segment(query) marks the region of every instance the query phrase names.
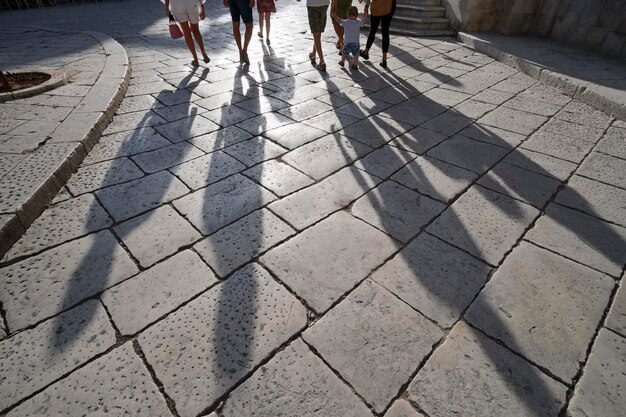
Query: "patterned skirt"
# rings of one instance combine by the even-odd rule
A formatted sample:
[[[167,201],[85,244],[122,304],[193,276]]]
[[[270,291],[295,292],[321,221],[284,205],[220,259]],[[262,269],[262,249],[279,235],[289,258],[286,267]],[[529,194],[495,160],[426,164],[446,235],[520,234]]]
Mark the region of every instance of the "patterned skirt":
[[[258,0],[257,3],[257,8],[259,13],[267,13],[269,12],[274,13],[276,12],[275,1],[273,0]]]

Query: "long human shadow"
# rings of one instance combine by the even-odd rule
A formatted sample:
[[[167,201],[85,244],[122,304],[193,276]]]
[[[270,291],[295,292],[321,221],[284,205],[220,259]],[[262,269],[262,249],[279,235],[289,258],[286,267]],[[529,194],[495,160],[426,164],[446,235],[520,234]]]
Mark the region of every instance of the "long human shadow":
[[[547,400],[542,404],[552,403],[559,400],[553,396],[552,391],[539,375],[539,370],[528,362],[523,361],[529,365],[521,371],[527,383],[527,387],[532,389],[536,395],[526,398],[525,404],[533,415],[542,416],[546,412],[539,401],[534,401],[537,395]],[[483,139],[489,143],[508,150],[507,156],[515,158],[521,166],[530,171],[549,177],[554,177],[547,170],[531,160],[493,131],[485,129],[488,138]],[[454,292],[442,290],[443,284],[427,279],[421,279],[419,284],[429,292],[429,296],[437,299],[444,305],[452,306],[463,313],[475,298],[473,298],[459,306],[459,301],[452,296]],[[564,223],[558,218],[552,219],[583,239],[614,262],[623,264],[623,259],[614,253],[606,253],[603,245],[598,242],[597,236],[598,230],[591,231],[581,224]],[[374,192],[368,192],[365,196],[378,215],[379,227],[392,236],[398,224],[386,214],[390,211],[387,202]],[[521,219],[523,203],[518,200],[501,198],[491,202],[495,207],[514,220]],[[480,258],[481,251],[470,232],[459,219],[455,223],[457,234],[462,242],[470,242],[461,249]],[[449,110],[449,106],[444,106],[430,99],[425,101],[419,91],[405,91],[410,98],[407,100],[421,99],[423,105],[430,108],[431,117],[422,123],[426,123],[431,119]],[[348,125],[342,132],[355,144],[362,142],[378,149],[385,147],[390,140],[381,137],[377,147],[370,138],[360,137],[358,131],[352,131]],[[485,354],[493,359],[495,367],[505,381],[510,377],[507,365],[495,363],[499,356],[484,339],[480,338]],[[507,329],[507,324],[498,318],[495,306],[482,305],[486,315],[491,318],[490,327],[497,329]],[[598,221],[601,232],[610,241],[625,244],[622,238],[604,222]],[[408,162],[393,152],[387,152],[384,163],[393,166],[404,167]],[[496,161],[485,161],[481,164],[473,166],[473,170],[482,175],[489,171],[502,160],[504,156]],[[532,189],[519,188],[512,184],[505,184],[517,190],[519,200],[532,201]],[[417,183],[428,184],[426,177],[415,164],[407,164],[413,167],[412,174]],[[437,184],[430,184],[433,191],[427,196],[446,203],[448,197],[436,192]],[[376,118],[376,126],[386,132],[394,131],[395,127],[391,124],[385,126],[383,118]],[[452,148],[453,157],[457,160],[470,159],[463,149]],[[507,340],[506,345],[512,351],[522,355],[524,350],[517,343]],[[364,179],[365,173],[358,170],[351,170],[357,179],[357,183],[367,183]],[[342,142],[338,140],[338,144],[345,157],[346,164],[352,163],[353,159],[348,156],[348,150],[343,147]],[[466,277],[454,276],[447,285],[461,285]],[[407,244],[426,234],[424,224]],[[481,259],[484,266],[481,272],[486,279],[492,267]],[[483,194],[492,192],[480,186],[472,187]],[[399,168],[383,179],[382,185],[402,168]],[[447,139],[440,143],[443,144],[458,132],[450,132]],[[422,153],[425,154],[441,144],[435,144]],[[415,279],[420,279],[420,272],[415,270],[413,275]],[[406,264],[415,267],[410,258],[405,258]],[[541,208],[545,209],[551,200],[547,198]],[[364,120],[371,120],[374,127],[373,119],[367,119],[368,114],[363,113]],[[406,252],[401,250],[397,256],[404,257]],[[409,84],[404,83],[401,87],[411,89]],[[454,200],[449,203],[447,211],[453,213],[449,206],[453,204]],[[420,209],[420,199],[418,199],[416,210]],[[507,177],[500,177],[501,181],[507,182]],[[376,112],[375,105],[369,112]],[[454,170],[449,175],[454,178]],[[477,296],[482,288],[473,295]],[[582,196],[576,195],[583,202]],[[326,83],[333,83],[330,79]],[[463,194],[459,193],[455,199]],[[506,200],[510,204],[503,204]],[[555,190],[553,196],[559,191]]]

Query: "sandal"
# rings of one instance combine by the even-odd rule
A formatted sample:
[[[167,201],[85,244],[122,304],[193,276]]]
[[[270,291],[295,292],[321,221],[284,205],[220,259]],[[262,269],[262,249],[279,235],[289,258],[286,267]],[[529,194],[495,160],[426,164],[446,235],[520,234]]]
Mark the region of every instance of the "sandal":
[[[369,53],[364,50],[360,50],[359,53],[361,57],[367,60],[369,59]]]
[[[269,38],[266,40],[266,44],[269,45],[271,44],[271,42]]]
[[[316,57],[314,53],[309,53],[309,58],[311,62],[311,64],[315,65],[316,59]]]
[[[321,62],[316,66],[317,70],[322,71],[326,71],[326,66],[324,62]]]
[[[387,62],[386,60],[382,60],[380,64],[381,67],[386,69],[387,67]]]
[[[203,60],[205,63],[209,63],[210,61],[210,59],[208,55],[206,54],[203,55]]]
[[[352,64],[351,67],[352,70],[357,70],[358,72],[358,68],[359,69],[357,64]]]
[[[345,65],[345,62],[343,61],[339,61],[339,65],[342,67],[346,66]]]
[[[259,38],[263,38],[263,36],[262,32],[259,31],[257,34]]]
[[[191,62],[191,66],[195,67],[199,67],[199,62],[196,60],[192,60]]]

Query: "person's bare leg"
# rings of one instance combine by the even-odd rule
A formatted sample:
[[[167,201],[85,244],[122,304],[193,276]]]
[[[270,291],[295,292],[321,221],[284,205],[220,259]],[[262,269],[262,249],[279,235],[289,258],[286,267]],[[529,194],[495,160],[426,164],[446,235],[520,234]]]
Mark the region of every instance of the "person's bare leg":
[[[188,22],[179,22],[181,28],[184,36],[185,41],[191,53],[193,58],[193,63],[194,61],[197,65],[198,63],[198,59],[195,48],[191,32],[191,29]]]
[[[204,47],[202,35],[199,28],[199,24],[196,24],[190,23],[191,33],[192,31],[193,36],[195,39],[201,51],[203,56],[207,55],[206,51]]]
[[[233,31],[233,35],[239,51],[241,54],[242,50],[241,40],[240,27],[240,22],[236,21],[232,21]]]
[[[252,36],[253,28],[253,24],[252,22],[250,23],[246,23],[245,26],[245,36],[244,40],[243,51],[247,53],[247,49]]]
[[[258,35],[261,39],[263,36],[263,31],[264,21],[263,17],[265,13],[259,12],[259,30]]]
[[[325,63],[321,43],[321,32],[316,32],[318,33],[313,33],[314,43],[314,53],[317,51],[320,60],[320,64],[324,64]]]
[[[265,13],[266,25],[266,35],[267,39],[269,39],[270,33],[270,20],[271,14],[272,13],[269,12]]]

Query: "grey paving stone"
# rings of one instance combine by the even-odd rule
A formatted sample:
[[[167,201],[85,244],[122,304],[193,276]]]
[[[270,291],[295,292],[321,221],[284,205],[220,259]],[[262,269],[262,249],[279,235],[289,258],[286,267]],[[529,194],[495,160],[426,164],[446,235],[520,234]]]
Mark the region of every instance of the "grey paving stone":
[[[218,181],[233,174],[243,170],[247,167],[222,151],[217,151],[197,158],[171,168],[170,171],[185,183],[191,190],[196,190],[210,184]]]
[[[417,235],[424,226],[445,209],[446,205],[418,193],[392,181],[386,181],[376,188],[370,191],[354,203],[351,211],[353,215],[360,218],[395,238],[405,243]]]
[[[266,160],[273,159],[287,152],[288,150],[263,137],[254,137],[223,149],[224,151],[236,159],[242,162],[247,166],[250,167]]]
[[[372,99],[371,97],[365,96],[337,108],[336,112],[348,115],[360,119],[364,119],[380,112],[391,106],[390,104],[380,100]]]
[[[193,93],[183,88],[180,88],[174,91],[161,91],[156,97],[159,101],[167,106],[172,106],[183,103],[187,103],[195,101],[200,99],[200,97]]]
[[[314,182],[311,178],[286,164],[275,160],[270,160],[264,162],[244,171],[244,175],[257,182],[277,195],[281,197],[310,185]]]
[[[217,401],[224,394],[247,375],[274,350],[306,326],[306,309],[296,298],[272,279],[269,273],[254,263],[240,270],[234,275],[148,329],[139,336],[139,341],[148,361],[168,394],[175,401],[177,409],[182,416],[197,415]],[[183,361],[180,353],[185,351]]]
[[[148,109],[163,107],[163,105],[156,100],[153,96],[148,94],[136,96],[127,97],[122,101],[116,112],[116,115],[132,112],[150,110]]]
[[[177,200],[173,203],[177,210],[183,214],[202,234],[208,235],[276,199],[269,191],[239,174],[229,177]]]
[[[250,118],[237,124],[238,127],[245,130],[254,135],[260,135],[267,131],[293,123],[293,120],[278,113],[267,113],[265,114]]]
[[[502,162],[508,163],[543,175],[548,176],[564,181],[572,174],[577,167],[577,165],[573,163],[556,158],[540,153],[522,149],[518,149],[505,157]]]
[[[467,99],[471,98],[471,95],[460,92],[454,91],[449,90],[441,88],[436,88],[423,93],[423,96],[431,101],[431,105],[439,105],[448,107],[452,107],[457,105]]]
[[[228,127],[206,134],[195,137],[189,140],[188,142],[202,150],[209,153],[219,149],[222,149],[250,138],[253,138],[251,134],[235,126],[228,126]]]
[[[9,133],[14,136],[29,136],[36,135],[45,137],[51,135],[59,126],[61,122],[55,121],[44,121],[36,120],[34,121],[27,121],[12,129]]]
[[[311,186],[270,204],[269,208],[296,228],[301,230],[318,221],[330,214],[345,207],[379,183],[380,179],[354,167],[348,167]]]
[[[430,130],[418,127],[408,132],[403,134],[390,142],[391,145],[419,154],[423,154],[447,138],[447,136]]]
[[[70,307],[75,304],[136,273],[137,269],[126,253],[108,231],[102,231],[62,245],[38,255],[6,267],[0,270],[0,296],[6,315],[6,319],[11,330],[21,329]]]
[[[365,144],[371,147],[377,148],[384,145],[388,142],[397,137],[405,133],[413,127],[406,123],[402,123],[386,117],[375,115],[348,126],[338,132],[340,134]]]
[[[453,325],[483,286],[490,272],[490,268],[484,263],[428,234],[422,234],[373,274],[372,278],[411,306],[443,327],[448,328]]]
[[[166,123],[166,120],[151,110],[141,111],[116,115],[111,123],[107,127],[104,132],[106,134],[110,134],[127,131],[149,127],[154,127]]]
[[[139,415],[143,413],[156,416],[172,416],[156,385],[151,381],[149,373],[129,343],[128,343],[72,374],[67,378],[56,383],[28,401],[9,412],[6,416],[13,416],[81,415],[87,410],[92,413],[102,412],[107,413],[113,410],[120,410],[133,415]]]
[[[607,130],[606,133],[595,148],[595,152],[600,152],[624,159],[626,159],[626,129],[612,127]]]
[[[481,174],[487,171],[509,152],[507,149],[486,143],[473,140],[460,135],[456,135],[451,138],[444,141],[427,152],[428,157],[429,156],[474,172]]]
[[[626,334],[626,290],[624,290],[624,283],[619,288],[615,297],[613,303],[606,320],[606,327],[607,327],[619,333],[624,337]],[[624,275],[622,275],[622,284],[623,282]]]
[[[487,89],[472,97],[472,100],[475,100],[493,104],[498,105],[502,104],[506,101],[515,96],[515,94],[507,92],[497,90],[493,89]]]
[[[539,211],[531,206],[478,186],[473,186],[456,201],[437,219],[426,229],[431,233],[454,245],[463,249],[493,265],[497,265],[503,257],[514,245],[534,219],[539,215]]]
[[[105,351],[116,342],[115,333],[101,304],[95,300],[90,300],[82,305],[40,324],[36,327],[17,334],[0,342],[0,364],[3,375],[1,383],[0,409],[4,409],[31,395],[45,387],[96,355]]]
[[[306,124],[329,133],[337,132],[359,121],[358,118],[342,113],[331,112],[327,112],[302,122]]]
[[[463,115],[459,114],[453,110],[448,110],[448,111],[437,116],[424,123],[420,127],[440,133],[449,136],[453,135],[472,123],[473,119]]]
[[[299,170],[318,180],[351,163],[371,151],[371,147],[337,134],[323,137],[300,147],[286,154],[281,160],[293,166]]]
[[[574,391],[574,394],[567,410],[567,416],[576,417],[583,417],[593,415],[611,417],[617,417],[623,414],[626,403],[623,392],[626,370],[626,339],[615,334],[605,329],[601,329],[595,342],[582,376]]]
[[[31,225],[17,243],[12,246],[5,259],[8,260],[42,251],[42,250],[90,233],[108,227],[113,222],[92,195],[88,194],[67,200],[49,208]]]
[[[0,153],[0,179],[18,165],[21,161],[25,159],[26,155],[12,154],[4,153]],[[1,148],[4,150],[3,143]]]
[[[409,402],[403,399],[399,399],[394,402],[390,409],[385,413],[384,417],[426,417],[417,411],[411,406]]]
[[[333,106],[317,100],[310,100],[280,110],[277,112],[292,119],[299,122],[319,115],[328,111],[333,110]]]
[[[380,413],[386,408],[404,384],[409,380],[419,364],[443,335],[440,329],[376,283],[368,280],[303,334],[304,340],[311,344],[322,357],[351,384],[360,395]]]
[[[113,218],[119,222],[177,198],[186,194],[190,191],[183,183],[170,173],[166,171],[162,171],[136,180],[97,191],[97,195],[100,201]]]
[[[118,329],[125,335],[132,335],[152,323],[217,282],[217,278],[205,263],[193,251],[185,250],[132,278],[105,291],[101,298]]]
[[[523,148],[543,153],[579,164],[594,146],[592,142],[574,139],[553,133],[543,131],[539,131],[534,134],[526,141],[522,145]]]
[[[406,123],[416,126],[448,110],[448,108],[433,102],[422,95],[413,98],[387,109],[380,113],[381,115]]]
[[[171,145],[171,143],[163,137],[155,132],[151,127],[145,129],[141,129],[109,135],[101,137],[99,142],[89,153],[83,161],[83,165],[88,165],[108,160],[150,151]]]
[[[168,106],[162,106],[153,108],[152,110],[168,122],[179,120],[191,116],[193,116],[202,114],[209,119],[208,114],[205,109],[194,104],[189,102]]]
[[[577,171],[577,174],[615,186],[626,189],[626,160],[616,158],[612,156],[594,152],[592,152],[584,161]]]
[[[396,243],[388,236],[344,212],[339,212],[270,251],[261,257],[261,262],[265,265],[314,309],[318,312],[325,311],[344,294],[351,289],[397,249]],[[354,245],[355,241],[368,242],[367,246]]]
[[[533,132],[547,121],[548,119],[542,116],[537,115],[518,110],[511,109],[506,107],[500,107],[478,120],[478,124],[492,126],[522,134],[527,135]]]
[[[257,98],[249,99],[244,101],[238,102],[236,106],[251,112],[255,114],[261,114],[269,112],[274,112],[289,106],[289,104],[275,98],[266,96],[260,96]]]
[[[611,186],[576,175],[570,179],[570,180],[565,188],[557,195],[556,202],[563,205],[577,209],[593,216],[599,217],[605,220],[619,224],[626,227],[626,194],[626,190]]]
[[[472,119],[478,119],[483,116],[497,107],[496,105],[470,99],[463,102],[451,109],[461,115],[468,117]]]
[[[393,105],[398,104],[407,100],[420,94],[420,90],[425,91],[436,87],[435,83],[421,82],[419,84],[420,88],[398,88],[398,86],[390,86],[369,95],[367,95],[373,99],[380,100]]]
[[[457,196],[467,188],[479,175],[459,167],[454,166],[438,160],[425,157],[419,157],[411,162],[391,177],[395,181],[419,192],[427,195],[440,201],[448,202]]]
[[[526,237],[530,241],[582,263],[616,277],[620,275],[626,260],[626,229],[556,204],[551,204]]]
[[[121,239],[130,252],[139,262],[142,267],[146,268],[166,257],[175,253],[182,247],[197,241],[201,236],[193,227],[172,208],[166,205],[120,224],[113,229]]]
[[[236,389],[226,400],[222,414],[226,417],[253,415],[260,417],[287,417],[291,416],[312,417],[338,416],[351,417],[373,417],[372,413],[358,398],[299,338],[283,351],[278,353],[269,363],[263,366],[249,379]]]
[[[203,107],[209,110],[213,110],[224,106],[230,104],[235,104],[240,102],[246,100],[246,97],[231,91],[213,95],[194,102],[195,104]]]
[[[551,117],[561,110],[562,105],[553,104],[543,101],[535,100],[531,98],[522,96],[516,96],[502,105],[505,107],[548,117]]]
[[[505,163],[500,163],[477,181],[478,184],[490,189],[520,200],[539,208],[543,207],[561,184],[560,181]]]
[[[596,110],[591,107],[578,102],[572,101],[561,111],[555,115],[556,118],[570,122],[584,125],[597,127],[605,130],[611,123],[613,119],[612,117],[598,110]],[[573,112],[567,111],[568,107],[571,103],[576,103],[587,107],[584,112]]]
[[[557,416],[566,399],[566,387],[545,375],[541,371],[464,323],[460,322],[455,327],[444,343],[437,349],[417,375],[408,388],[409,399],[431,417],[443,417],[457,414],[469,417],[505,415],[525,417],[548,416]]]
[[[561,91],[555,88],[538,83],[519,94],[523,98],[528,98],[558,105],[564,106],[573,100]]]
[[[505,130],[490,126],[477,124],[472,124],[460,132],[461,135],[469,138],[499,146],[509,149],[517,147],[520,143],[526,139],[527,136]]]
[[[381,178],[385,179],[417,157],[417,155],[415,154],[393,146],[387,145],[372,152],[361,159],[356,161],[355,166]]]
[[[541,130],[548,132],[554,133],[569,137],[573,139],[577,139],[597,143],[604,133],[604,129],[591,126],[587,126],[562,120],[556,118],[552,118],[543,126]]]
[[[155,129],[169,140],[175,143],[181,142],[191,138],[206,134],[220,129],[220,126],[200,115],[195,115],[173,122],[172,122],[155,127]]]
[[[225,277],[237,268],[250,261],[261,253],[295,233],[292,228],[268,210],[260,209],[242,218],[236,222],[222,229],[212,236],[196,244],[194,248],[200,255],[216,272],[221,277]]]
[[[112,160],[106,161],[91,165],[81,167],[75,172],[67,183],[68,190],[74,195],[78,195],[93,191],[113,185],[125,182],[142,177],[144,174],[129,158],[119,158]]]
[[[468,321],[492,336],[504,342],[509,348],[550,371],[570,384],[586,358],[588,348],[609,302],[614,283],[611,278],[546,250],[523,242],[505,261],[470,307],[465,316]]]
[[[141,169],[147,173],[154,173],[194,159],[206,154],[188,142],[183,142],[151,151],[141,153],[130,157]]]
[[[236,106],[228,105],[207,112],[203,116],[220,126],[224,127],[238,123],[256,116],[258,114]]]
[[[294,149],[328,134],[324,131],[301,123],[294,123],[264,132],[264,136],[272,140],[289,149]]]

